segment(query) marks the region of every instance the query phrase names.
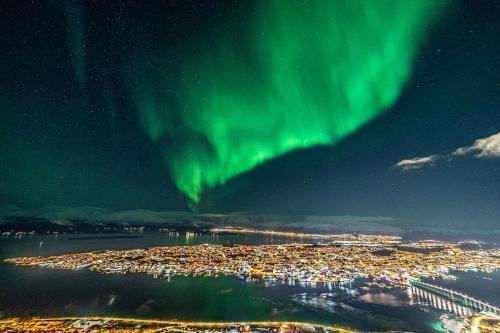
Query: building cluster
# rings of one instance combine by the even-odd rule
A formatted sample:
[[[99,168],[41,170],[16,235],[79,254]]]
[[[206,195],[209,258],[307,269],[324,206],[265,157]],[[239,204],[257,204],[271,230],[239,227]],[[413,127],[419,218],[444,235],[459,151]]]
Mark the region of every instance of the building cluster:
[[[493,333],[500,332],[500,317],[494,314],[488,313],[476,313],[472,315],[468,316],[461,316],[446,314],[442,315],[440,319],[443,328],[445,332],[452,333]]]
[[[206,333],[249,333],[253,332],[272,333],[354,333],[354,331],[341,328],[332,327],[302,323],[254,322],[256,323],[213,323],[146,320],[107,318],[73,318],[45,319],[34,318],[30,319],[14,319],[0,320],[0,332],[22,332],[26,333],[33,332],[60,333],[132,333],[136,332],[155,333],[166,333],[170,332],[181,333],[201,332]]]
[[[30,236],[35,234],[35,231],[26,232],[24,231],[17,231],[12,230],[8,231],[5,231],[1,232],[0,230],[0,237],[3,238],[9,238],[11,237],[16,238],[21,238],[27,235],[31,235]]]
[[[86,269],[103,273],[147,273],[155,277],[194,276],[232,276],[244,279],[255,279],[270,283],[280,282],[293,284],[297,283],[306,284],[351,282],[357,278],[369,279],[384,286],[407,286],[409,280],[423,277],[438,278],[452,278],[452,271],[479,271],[492,272],[500,267],[500,258],[497,250],[481,249],[465,249],[454,243],[442,242],[429,251],[428,244],[422,243],[380,245],[378,240],[375,245],[371,242],[354,246],[334,244],[309,244],[259,245],[206,245],[163,247],[127,250],[113,250],[44,257],[24,257],[7,259],[6,262],[17,265],[70,270]]]

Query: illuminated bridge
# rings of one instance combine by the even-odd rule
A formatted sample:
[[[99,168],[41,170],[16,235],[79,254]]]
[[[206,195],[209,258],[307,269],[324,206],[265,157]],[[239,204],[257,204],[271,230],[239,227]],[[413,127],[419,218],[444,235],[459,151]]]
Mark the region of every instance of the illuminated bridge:
[[[416,280],[410,280],[409,282],[411,286],[442,296],[448,299],[465,307],[474,309],[478,311],[484,311],[500,315],[500,310],[499,308],[459,292],[449,289],[435,285]]]

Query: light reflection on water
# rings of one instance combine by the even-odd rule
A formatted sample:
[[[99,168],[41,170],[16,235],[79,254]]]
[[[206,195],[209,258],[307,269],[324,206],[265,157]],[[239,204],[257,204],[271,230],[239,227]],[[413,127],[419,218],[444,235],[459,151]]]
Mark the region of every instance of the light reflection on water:
[[[289,242],[286,238],[247,234],[240,234],[236,235],[228,234],[210,234],[175,232],[146,232],[135,231],[135,232],[104,234],[84,234],[40,235],[28,236],[18,239],[11,237],[0,237],[0,259],[21,256],[43,256],[82,252],[106,250],[115,250],[135,248],[140,248],[164,246],[182,246],[206,244],[279,244]],[[297,238],[294,242],[300,243],[305,241]]]
[[[471,309],[451,301],[448,299],[421,289],[412,286],[407,289],[410,301],[409,304],[423,306],[443,311],[447,313],[451,313],[461,315],[471,315],[472,311]]]

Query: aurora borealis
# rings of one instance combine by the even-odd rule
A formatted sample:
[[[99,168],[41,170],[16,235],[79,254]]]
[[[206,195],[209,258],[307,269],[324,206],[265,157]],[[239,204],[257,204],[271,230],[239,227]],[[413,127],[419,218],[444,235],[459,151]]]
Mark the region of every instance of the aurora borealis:
[[[500,44],[498,40],[500,6],[493,1],[376,0],[246,1],[231,0],[137,1],[42,0],[34,2],[0,1],[0,66],[0,220],[2,211],[58,211],[91,206],[98,210],[193,211],[199,213],[245,212],[315,216],[369,217],[436,225],[468,225],[469,221],[494,225],[500,216],[499,161],[496,156],[477,159],[473,153],[450,159],[443,158],[461,147],[469,147],[482,138],[495,138],[500,131],[499,92]],[[432,155],[443,156],[440,162],[405,171],[393,167],[401,161],[412,164]]]
[[[444,7],[445,2],[427,1],[315,1],[306,3],[295,1],[253,1],[254,13],[230,31],[221,31],[200,46],[199,56],[194,57],[180,52],[182,72],[177,78],[175,94],[163,94],[170,67],[155,68],[153,73],[139,69],[135,92],[136,103],[144,128],[153,142],[168,137],[165,157],[172,177],[180,190],[196,203],[204,189],[223,184],[229,179],[266,161],[296,149],[325,144],[334,144],[389,108],[398,97],[411,73],[414,58],[421,44],[429,24]],[[140,77],[154,77],[146,84]],[[235,35],[234,29],[242,32]]]

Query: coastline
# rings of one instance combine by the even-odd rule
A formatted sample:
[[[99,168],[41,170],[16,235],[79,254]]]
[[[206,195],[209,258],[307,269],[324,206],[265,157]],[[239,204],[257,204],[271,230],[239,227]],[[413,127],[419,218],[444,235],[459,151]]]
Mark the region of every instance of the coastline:
[[[147,319],[124,318],[92,316],[88,317],[28,318],[14,318],[0,319],[0,330],[5,330],[11,332],[34,332],[38,329],[44,329],[44,332],[86,332],[90,331],[95,332],[137,332],[138,329],[145,332],[182,332],[186,331],[193,332],[207,331],[214,332],[221,332],[229,330],[250,332],[257,327],[259,331],[302,332],[324,332],[355,333],[356,331],[350,329],[337,326],[329,326],[303,322],[268,322],[264,321],[248,322],[198,322],[171,320]]]

